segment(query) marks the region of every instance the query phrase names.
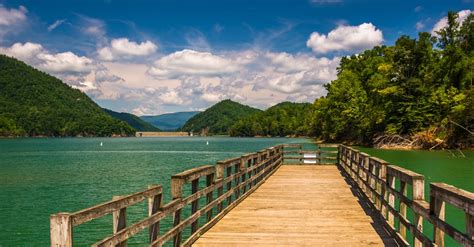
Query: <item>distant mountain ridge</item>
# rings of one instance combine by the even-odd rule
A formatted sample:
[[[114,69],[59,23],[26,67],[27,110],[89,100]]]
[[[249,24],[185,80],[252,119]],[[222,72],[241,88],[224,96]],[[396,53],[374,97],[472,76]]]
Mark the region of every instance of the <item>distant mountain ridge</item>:
[[[200,113],[200,111],[191,111],[189,112],[181,112],[169,113],[153,116],[142,116],[140,117],[141,119],[162,130],[170,131],[173,130],[177,130],[181,128],[189,119]]]
[[[229,134],[229,130],[232,125],[237,121],[257,113],[262,112],[261,110],[245,105],[235,102],[231,100],[227,99],[220,102],[216,104],[202,112],[196,115],[187,121],[185,125],[182,127],[182,131],[194,132],[198,133],[203,132],[206,134]]]
[[[118,119],[127,123],[138,131],[142,131],[155,132],[161,131],[160,129],[147,122],[143,120],[139,117],[130,113],[121,112],[117,112],[107,109],[103,108],[104,111],[111,116],[116,119]]]
[[[16,59],[0,54],[0,136],[117,136],[131,136],[135,134],[135,130],[126,123],[113,118],[107,114],[85,94],[78,89],[74,89],[60,80],[46,73],[40,71]]]

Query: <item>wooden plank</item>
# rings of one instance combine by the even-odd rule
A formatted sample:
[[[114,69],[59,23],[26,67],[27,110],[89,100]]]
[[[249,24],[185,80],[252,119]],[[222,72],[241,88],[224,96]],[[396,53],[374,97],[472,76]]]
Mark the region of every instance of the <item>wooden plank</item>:
[[[183,182],[190,182],[200,177],[205,176],[215,171],[215,167],[211,165],[206,165],[202,166],[187,170],[183,172],[176,174],[172,176],[172,179],[181,179],[185,181]]]
[[[82,210],[76,212],[71,215],[72,221],[72,225],[75,226],[89,221],[111,213],[119,209],[135,204],[155,195],[162,193],[162,187],[157,185],[150,188],[144,191],[138,192],[131,195],[125,196],[119,199],[110,201]]]
[[[393,165],[389,165],[388,167],[387,165],[387,174],[394,176],[403,181],[411,185],[413,184],[413,180],[415,179],[419,179],[424,178],[424,176],[420,174],[414,172],[407,169],[403,168]]]
[[[245,244],[255,246],[316,246],[325,245],[354,246],[381,246],[386,241],[393,241],[384,239],[378,235],[371,219],[364,211],[351,192],[350,187],[344,180],[336,166],[297,165],[299,166],[282,165],[273,175],[262,181],[262,185],[226,215],[196,241],[192,246],[241,246]]]
[[[444,183],[430,183],[430,192],[439,199],[444,201],[461,209],[465,212],[469,214],[474,215],[474,193],[469,192],[455,187]]]

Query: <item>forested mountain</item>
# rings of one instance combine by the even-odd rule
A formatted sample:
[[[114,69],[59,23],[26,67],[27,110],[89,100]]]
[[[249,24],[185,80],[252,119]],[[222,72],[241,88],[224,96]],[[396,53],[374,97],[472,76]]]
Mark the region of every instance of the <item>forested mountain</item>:
[[[149,131],[153,132],[160,131],[160,129],[145,121],[140,118],[139,117],[129,113],[120,112],[116,112],[108,109],[103,108],[104,111],[109,115],[116,119],[118,119],[127,123],[138,131]]]
[[[101,108],[82,92],[67,85],[58,79],[43,72],[37,70],[16,59],[0,54],[0,136],[108,136],[117,135],[126,136],[133,135],[135,130],[125,122],[117,120],[105,113]]]
[[[180,112],[170,113],[153,116],[141,116],[140,118],[149,123],[161,129],[162,130],[169,130],[167,131],[180,129],[189,119],[201,112],[197,111],[192,111],[190,112]]]
[[[313,108],[311,104],[307,103],[299,103],[283,102],[269,108],[263,112],[258,113],[238,121],[230,128],[230,136],[282,136],[295,135],[300,136],[308,134],[308,128],[307,124],[310,122]]]
[[[261,110],[244,105],[227,99],[220,102],[216,104],[202,112],[189,119],[186,123],[182,128],[183,131],[187,131],[200,132],[203,130],[211,134],[228,134],[231,126],[237,121],[244,118],[257,113],[261,112]]]
[[[402,35],[393,46],[380,46],[356,55],[343,58],[338,69],[338,78],[326,86],[328,95],[315,101],[315,111],[311,125],[312,134],[328,141],[348,141],[356,143],[372,144],[375,137],[380,137],[376,140],[399,140],[411,145],[418,142],[420,146],[427,148],[444,145],[474,146],[474,140],[474,89],[473,85],[474,69],[474,17],[472,13],[461,25],[456,21],[457,13],[449,12],[447,26],[434,36],[425,32],[420,33],[417,39]],[[389,135],[389,139],[383,137]]]

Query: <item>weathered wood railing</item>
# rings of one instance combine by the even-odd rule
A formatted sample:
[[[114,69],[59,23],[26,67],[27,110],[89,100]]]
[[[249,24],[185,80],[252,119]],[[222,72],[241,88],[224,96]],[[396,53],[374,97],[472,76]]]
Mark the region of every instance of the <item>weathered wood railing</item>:
[[[332,165],[336,164],[338,149],[337,151],[338,144],[318,144],[315,150],[303,150],[303,144],[285,144],[284,147],[284,159],[285,163],[302,164],[315,164]]]
[[[458,243],[464,246],[474,246],[474,194],[443,183],[430,183],[430,204],[424,200],[424,176],[394,165],[350,147],[339,145],[339,159],[338,164],[347,174],[362,193],[385,220],[388,227],[400,245],[409,246],[407,231],[411,232],[414,246],[444,246],[444,234],[448,235]],[[465,230],[461,231],[445,221],[445,202],[465,212]],[[432,239],[423,232],[423,218],[434,226]],[[409,219],[407,212],[408,207],[413,213],[413,217]],[[410,187],[411,192],[407,193]]]
[[[129,238],[148,228],[150,246],[161,246],[172,239],[174,246],[190,246],[197,238],[211,227],[228,212],[263,183],[283,162],[283,144],[257,152],[244,155],[240,157],[217,162],[217,166],[201,166],[172,176],[171,183],[171,201],[163,205],[163,190],[161,185],[152,185],[146,190],[127,196],[114,197],[111,201],[73,213],[60,213],[51,215],[50,222],[51,246],[73,246],[73,228],[82,224],[109,214],[113,214],[113,227],[111,235],[96,243],[92,246],[125,246]],[[126,226],[127,207],[148,199],[148,217],[130,225]],[[169,229],[160,229],[160,221],[166,217],[173,217],[173,226]],[[183,240],[183,232],[186,227],[191,227],[191,235]],[[191,185],[191,195],[185,196],[182,189],[189,184]],[[191,206],[189,214],[185,219],[183,210]],[[199,188],[201,178],[206,180],[204,188]],[[200,217],[204,217],[205,223],[201,227],[199,223]],[[205,203],[199,203],[201,198],[205,198]]]

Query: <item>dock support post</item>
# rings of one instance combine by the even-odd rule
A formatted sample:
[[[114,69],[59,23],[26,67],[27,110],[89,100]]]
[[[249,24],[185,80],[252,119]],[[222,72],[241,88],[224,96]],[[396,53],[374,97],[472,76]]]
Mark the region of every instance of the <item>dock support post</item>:
[[[413,182],[413,199],[414,201],[419,200],[424,200],[424,178],[420,178],[422,179],[415,179]],[[414,222],[413,222],[417,229],[421,232],[423,232],[423,219],[420,214],[414,213]],[[414,247],[421,247],[422,243],[419,239],[415,237],[415,233],[414,236]]]
[[[197,179],[192,180],[191,185],[191,193],[192,195],[199,191],[199,178],[195,178]],[[191,215],[192,215],[197,212],[198,208],[199,200],[199,198],[198,198],[191,202]],[[198,218],[193,222],[191,224],[191,234],[195,233],[197,231],[198,227],[199,218]]]
[[[206,186],[209,187],[213,184],[214,180],[214,173],[213,173],[206,175]],[[206,204],[209,205],[213,200],[213,193],[212,191],[206,194]],[[211,208],[207,213],[207,222],[210,222],[212,219],[213,209]]]
[[[435,194],[434,195],[433,190],[430,190],[431,195],[430,196],[430,214],[432,214],[436,216],[440,219],[444,221],[445,219],[445,202],[439,198],[437,198]],[[434,225],[433,234],[433,239],[435,244],[439,247],[443,247],[444,245],[444,235],[445,235],[443,231]]]
[[[171,195],[173,200],[182,198],[182,189],[184,182],[182,179],[178,178],[172,178],[171,183]],[[173,224],[174,228],[175,227],[180,224],[181,220],[181,213],[182,209],[180,208],[174,213]],[[182,233],[181,231],[177,233],[176,234],[173,239],[173,246],[175,247],[179,247],[181,244],[182,237]]]
[[[406,219],[407,217],[407,205],[400,200],[399,208],[400,214],[400,215]],[[399,221],[399,232],[403,239],[406,240],[407,240],[407,236],[406,238],[407,233],[407,229],[405,225]],[[405,196],[407,196],[407,186],[406,182],[402,181],[400,183],[400,189],[401,193]]]
[[[117,210],[116,210],[111,214],[113,214],[112,219],[113,217],[113,232],[114,234],[118,232],[126,227],[126,208],[122,208]],[[124,241],[120,243],[114,246],[118,247],[123,247],[127,246],[127,241]],[[112,200],[117,200],[123,197],[124,196],[113,196]]]
[[[50,234],[51,246],[58,247],[72,247],[72,221],[69,213],[59,213],[57,214],[51,215],[50,220]]]
[[[395,189],[395,177],[391,175],[387,175],[387,186],[393,189]],[[387,218],[390,226],[394,229],[395,227],[394,222],[395,224],[394,218],[394,214],[389,211],[391,210],[388,210],[388,214]],[[392,208],[395,208],[395,196],[391,193],[387,191],[388,196],[388,200],[389,204]]]
[[[219,181],[223,180],[225,171],[223,163],[217,163],[216,168],[216,180]],[[224,184],[221,185],[223,186],[218,187],[217,190],[217,197],[220,198],[223,194]],[[217,206],[217,213],[220,213],[223,209],[223,201],[221,201]]]
[[[158,212],[162,204],[162,195],[160,192],[160,194],[148,198],[148,216],[150,216]],[[156,240],[159,234],[160,228],[160,223],[159,221],[149,227],[149,242],[151,243],[155,240]],[[151,188],[157,186],[155,185],[149,185],[148,188]]]

